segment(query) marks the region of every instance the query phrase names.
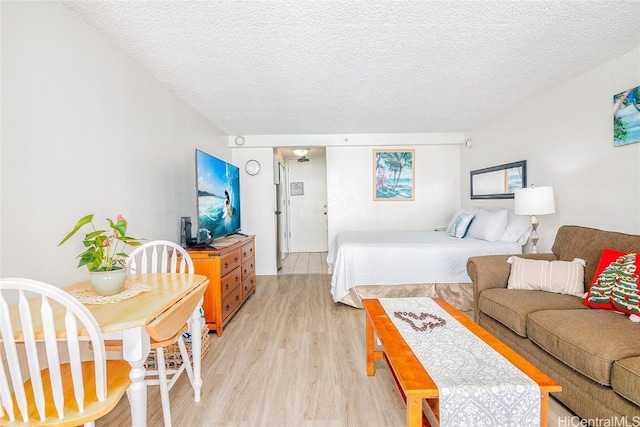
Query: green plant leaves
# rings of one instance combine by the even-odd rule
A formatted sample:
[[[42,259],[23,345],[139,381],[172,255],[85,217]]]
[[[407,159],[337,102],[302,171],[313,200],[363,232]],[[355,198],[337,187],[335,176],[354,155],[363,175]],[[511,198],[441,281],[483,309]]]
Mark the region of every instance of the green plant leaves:
[[[58,245],[59,246],[66,242],[69,238],[73,236],[80,228],[89,223],[91,223],[94,215],[90,214],[91,215],[87,215],[79,220],[72,231],[66,235]]]

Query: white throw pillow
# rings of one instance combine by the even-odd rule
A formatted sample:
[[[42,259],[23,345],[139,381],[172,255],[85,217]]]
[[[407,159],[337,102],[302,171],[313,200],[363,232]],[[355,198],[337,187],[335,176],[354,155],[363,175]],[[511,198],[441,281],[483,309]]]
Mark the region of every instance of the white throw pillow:
[[[474,214],[466,213],[461,213],[454,222],[449,233],[452,237],[461,238],[465,237],[468,229],[474,218]]]
[[[523,246],[530,234],[531,230],[530,217],[526,215],[515,215],[512,211],[508,211],[508,220],[506,228],[500,239],[501,241],[514,242],[520,242],[521,239]]]
[[[480,210],[475,213],[475,217],[468,230],[468,236],[478,239],[485,240],[491,242],[499,240],[504,233],[508,220],[508,213],[505,209],[496,211]]]
[[[448,224],[446,231],[450,232],[453,225],[460,215],[464,213],[471,214],[475,214],[476,210],[478,209],[464,208],[460,208],[455,212]]]
[[[567,261],[552,261],[528,259],[514,256],[508,258],[507,262],[511,263],[511,269],[507,287],[509,289],[540,290],[555,293],[571,295],[581,297],[584,292],[584,269],[585,261],[577,258],[571,262]]]

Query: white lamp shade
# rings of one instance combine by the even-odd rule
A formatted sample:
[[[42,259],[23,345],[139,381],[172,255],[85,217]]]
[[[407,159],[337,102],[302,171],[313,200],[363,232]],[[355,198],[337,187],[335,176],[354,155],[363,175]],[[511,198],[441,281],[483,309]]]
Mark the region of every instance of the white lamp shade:
[[[514,213],[520,215],[538,215],[551,214],[555,213],[555,205],[553,187],[549,186],[543,187],[535,187],[519,189],[514,192]]]

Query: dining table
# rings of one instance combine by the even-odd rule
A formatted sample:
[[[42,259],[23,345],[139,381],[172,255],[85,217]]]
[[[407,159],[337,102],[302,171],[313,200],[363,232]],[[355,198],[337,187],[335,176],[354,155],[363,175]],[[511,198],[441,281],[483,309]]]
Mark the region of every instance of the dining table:
[[[125,290],[132,285],[144,289],[125,299],[114,298],[108,303],[88,303],[79,298],[97,320],[105,339],[122,339],[122,356],[130,365],[131,369],[129,375],[131,382],[128,394],[130,405],[132,426],[147,426],[147,388],[145,363],[149,354],[152,339],[161,340],[163,333],[169,334],[188,322],[191,329],[194,401],[199,402],[202,384],[201,373],[201,333],[203,322],[201,311],[202,298],[209,281],[206,276],[194,274],[166,273],[128,275]],[[76,295],[91,289],[91,282],[83,281],[64,288],[67,292]],[[42,333],[42,325],[37,323],[39,316],[33,315],[36,340]],[[39,309],[36,301],[30,302],[34,314],[38,313]]]

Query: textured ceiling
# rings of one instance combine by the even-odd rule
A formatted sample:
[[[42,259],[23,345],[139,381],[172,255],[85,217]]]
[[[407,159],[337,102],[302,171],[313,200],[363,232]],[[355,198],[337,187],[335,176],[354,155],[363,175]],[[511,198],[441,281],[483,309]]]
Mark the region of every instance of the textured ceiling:
[[[502,114],[538,92],[582,74],[640,45],[640,0],[549,0],[545,1],[505,0],[484,1],[304,0],[222,1],[63,1],[66,5],[116,44],[228,135],[461,132],[471,129]]]

